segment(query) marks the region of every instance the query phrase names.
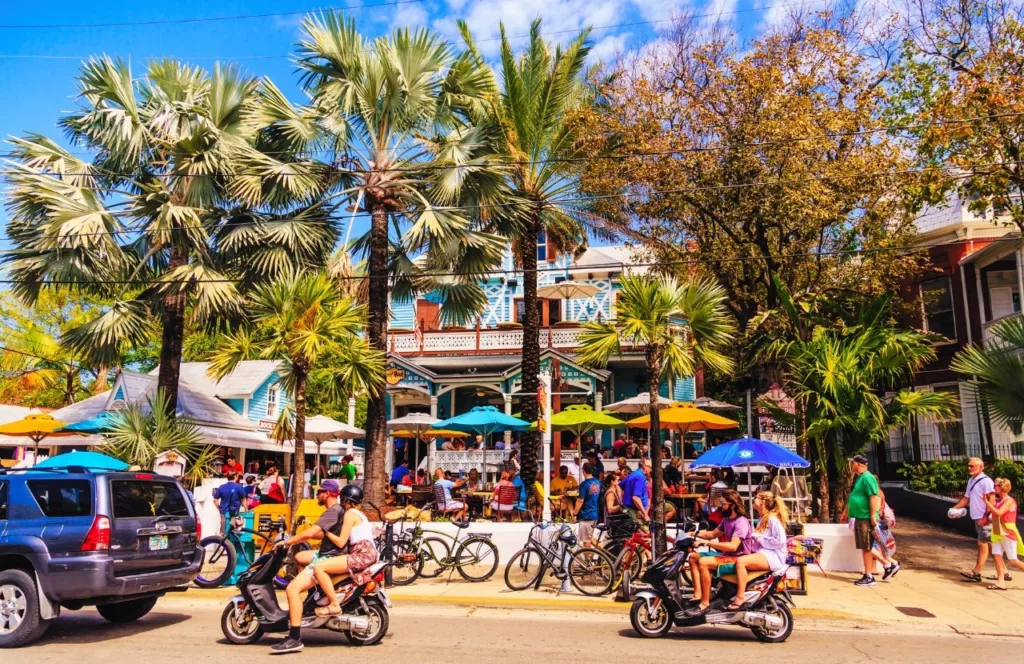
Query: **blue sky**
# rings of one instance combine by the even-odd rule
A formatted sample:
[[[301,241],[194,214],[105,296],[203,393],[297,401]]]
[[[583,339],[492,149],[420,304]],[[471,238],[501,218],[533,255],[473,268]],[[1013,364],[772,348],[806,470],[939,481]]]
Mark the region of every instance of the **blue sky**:
[[[689,6],[697,13],[718,15],[744,37],[755,34],[789,6],[813,5],[820,0],[421,0],[393,0],[391,6],[356,6],[378,4],[389,0],[357,0],[317,5],[307,0],[260,0],[159,3],[115,2],[88,3],[53,0],[38,3],[8,0],[0,20],[0,88],[5,102],[0,105],[0,133],[4,138],[30,131],[61,138],[55,124],[60,116],[74,107],[74,78],[82,58],[103,53],[131,59],[137,70],[150,58],[172,56],[209,68],[217,61],[235,62],[253,74],[269,76],[296,101],[301,100],[295,70],[288,57],[298,36],[302,14],[216,21],[97,27],[17,27],[35,25],[160,21],[314,10],[318,7],[349,7],[363,33],[374,36],[397,26],[429,26],[455,38],[455,19],[465,17],[488,58],[496,55],[499,22],[504,21],[509,35],[525,35],[533,18],[544,18],[543,29],[552,39],[565,40],[583,26],[608,26],[593,31],[594,58],[608,59],[623,51],[636,50],[656,41],[678,11]],[[0,225],[7,221],[0,210]]]

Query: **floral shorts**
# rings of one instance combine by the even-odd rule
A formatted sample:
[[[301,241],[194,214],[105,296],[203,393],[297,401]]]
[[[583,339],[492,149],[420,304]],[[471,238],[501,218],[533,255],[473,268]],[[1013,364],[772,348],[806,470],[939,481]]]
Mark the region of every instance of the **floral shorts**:
[[[368,573],[369,568],[378,561],[379,556],[373,542],[369,540],[364,540],[350,545],[348,556],[349,573],[355,583],[362,584],[366,583],[371,580],[372,576]]]

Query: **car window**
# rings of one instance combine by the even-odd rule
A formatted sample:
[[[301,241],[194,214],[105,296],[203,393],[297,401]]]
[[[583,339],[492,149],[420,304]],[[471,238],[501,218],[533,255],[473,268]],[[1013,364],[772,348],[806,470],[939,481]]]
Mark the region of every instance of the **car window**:
[[[138,518],[160,516],[188,516],[189,512],[183,493],[177,484],[169,482],[134,480],[113,480],[111,486],[114,518]]]
[[[92,487],[90,482],[86,480],[58,479],[51,480],[31,480],[27,481],[28,488],[46,517],[67,517],[88,516],[92,514]]]
[[[8,502],[8,481],[0,481],[0,520],[7,520]]]

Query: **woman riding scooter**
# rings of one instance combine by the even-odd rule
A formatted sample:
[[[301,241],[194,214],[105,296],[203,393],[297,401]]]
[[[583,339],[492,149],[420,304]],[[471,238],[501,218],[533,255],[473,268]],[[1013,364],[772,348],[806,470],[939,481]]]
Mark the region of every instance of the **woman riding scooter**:
[[[787,534],[786,527],[789,517],[788,510],[783,501],[768,491],[762,491],[757,496],[753,504],[762,517],[753,533],[754,540],[761,546],[757,552],[739,557],[736,561],[737,593],[727,610],[739,610],[744,608],[746,588],[751,571],[779,571],[786,567],[787,553]]]
[[[342,611],[331,575],[351,576],[355,583],[362,584],[371,580],[367,571],[379,558],[374,542],[373,525],[361,510],[363,499],[363,491],[358,485],[349,484],[341,489],[340,500],[345,512],[342,522],[340,535],[329,531],[324,533],[336,546],[344,550],[347,544],[347,554],[335,556],[318,561],[314,567],[314,574],[320,586],[329,600],[329,605],[317,608],[315,612],[317,616],[341,615]]]

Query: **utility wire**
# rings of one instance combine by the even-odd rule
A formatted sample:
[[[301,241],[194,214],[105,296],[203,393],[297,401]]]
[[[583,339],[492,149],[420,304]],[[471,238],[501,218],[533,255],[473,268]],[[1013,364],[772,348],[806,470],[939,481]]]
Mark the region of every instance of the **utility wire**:
[[[469,274],[458,272],[425,272],[399,276],[412,278],[431,277],[462,277],[479,278],[512,274],[578,271],[619,271],[632,268],[671,267],[741,263],[792,258],[812,258],[844,256],[860,256],[902,251],[908,253],[928,251],[929,247],[914,245],[895,245],[883,247],[813,252],[784,253],[726,258],[700,258],[670,261],[656,261],[627,263],[615,262],[577,266],[550,266],[527,270],[519,266],[508,270],[499,269],[487,270]],[[113,285],[134,284],[147,284],[154,285],[180,283],[239,283],[245,279],[227,279],[191,280],[56,280],[0,279],[0,284],[63,285],[107,284]],[[395,274],[381,275],[340,275],[331,278],[339,280],[397,279]],[[1024,240],[1019,236],[986,239],[990,243],[1011,242],[1020,243]],[[972,240],[963,240],[961,245]]]
[[[811,176],[795,178],[667,189],[645,189],[635,192],[627,191],[610,194],[597,194],[552,201],[545,207],[575,206],[592,201],[637,198],[708,191],[724,191],[769,186],[797,185],[810,182],[908,175],[945,170],[940,166],[928,166],[919,168],[894,170],[884,170],[866,173]],[[500,203],[486,203],[471,205],[438,206],[433,208],[433,212],[450,212],[513,207],[520,206],[520,201]],[[132,235],[144,231],[134,227],[133,229],[67,234],[68,239],[87,237]],[[267,225],[278,223],[291,223],[295,220],[280,220],[237,222],[227,222],[222,225],[226,228]],[[1024,160],[969,164],[970,168],[977,168],[1024,164]],[[200,225],[183,225],[163,230],[174,232],[196,229],[205,229],[218,224]],[[333,226],[332,222],[316,220],[298,222],[310,225]],[[973,177],[970,173],[950,175],[954,179]],[[626,183],[626,187],[639,186],[639,183]],[[363,212],[358,215],[366,218],[371,213]],[[74,247],[64,247],[70,251]]]
[[[19,355],[42,360],[58,364],[67,365],[73,369],[77,367],[72,362],[50,358],[0,345],[0,351],[13,353]]]
[[[874,128],[841,132],[830,132],[763,141],[752,141],[725,145],[703,146],[652,151],[632,151],[573,157],[561,157],[497,162],[496,167],[527,166],[555,163],[582,163],[604,160],[619,160],[637,157],[671,156],[685,154],[719,152],[746,149],[755,149],[810,141],[865,136],[890,132],[905,132],[949,125],[960,125],[981,122],[996,124],[995,120],[1022,117],[1024,112],[1007,113],[901,125],[886,125]],[[335,173],[363,175],[393,173],[416,173],[440,170],[467,169],[481,169],[480,164],[424,164],[420,166],[394,167],[380,169],[338,168]],[[149,173],[147,177],[170,178],[207,177],[301,177],[298,175],[283,175],[252,171],[239,171],[221,172],[215,171],[206,173]],[[94,166],[89,171],[39,172],[41,174],[56,177],[96,176],[103,175],[127,178],[136,177],[137,173],[117,172]],[[293,155],[297,157],[314,157],[318,153],[298,151],[260,151],[259,155]],[[23,174],[23,169],[0,169],[2,175]],[[285,165],[309,166],[316,165],[306,162],[280,162]],[[66,154],[89,156],[94,153],[69,151]],[[308,173],[302,177],[314,177],[316,173]]]

